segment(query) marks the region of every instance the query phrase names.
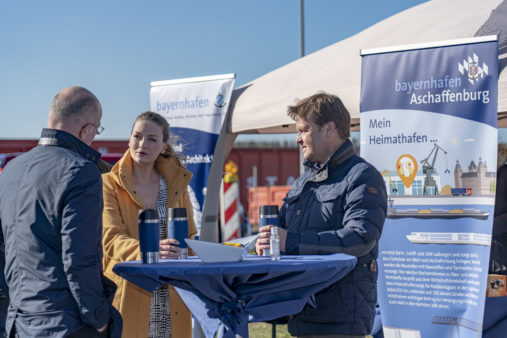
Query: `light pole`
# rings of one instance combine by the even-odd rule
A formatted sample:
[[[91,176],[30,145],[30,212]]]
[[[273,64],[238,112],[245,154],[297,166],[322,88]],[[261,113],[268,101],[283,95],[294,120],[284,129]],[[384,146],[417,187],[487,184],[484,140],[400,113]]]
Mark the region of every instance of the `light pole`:
[[[299,23],[300,29],[300,57],[302,57],[305,55],[304,36],[304,0],[299,0],[299,13],[300,25]]]
[[[304,0],[299,0],[299,16],[300,38],[300,58],[304,57],[305,55],[304,40]],[[300,174],[303,174],[305,170],[304,167],[303,163],[304,161],[304,157],[303,152],[301,147],[299,147],[299,154]]]

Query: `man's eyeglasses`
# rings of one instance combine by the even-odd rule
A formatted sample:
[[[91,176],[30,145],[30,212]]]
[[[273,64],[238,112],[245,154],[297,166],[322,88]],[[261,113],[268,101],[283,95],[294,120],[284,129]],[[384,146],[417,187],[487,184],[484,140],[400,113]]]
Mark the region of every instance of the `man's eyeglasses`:
[[[100,125],[97,125],[93,123],[89,123],[85,124],[82,128],[83,129],[87,127],[89,125],[91,125],[96,128],[96,133],[97,135],[101,134],[104,130],[105,128]]]

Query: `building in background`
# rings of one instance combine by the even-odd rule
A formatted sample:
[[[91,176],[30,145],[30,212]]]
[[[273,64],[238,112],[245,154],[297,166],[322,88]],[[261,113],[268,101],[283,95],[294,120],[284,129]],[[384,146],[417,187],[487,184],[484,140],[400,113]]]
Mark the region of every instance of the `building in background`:
[[[283,135],[247,135],[239,138],[225,161],[233,160],[238,166],[238,177],[240,201],[244,210],[248,210],[249,206],[248,193],[248,188],[255,186],[283,186],[290,185],[299,175],[299,151],[295,141],[297,137],[293,134],[285,134]],[[37,145],[38,139],[19,139],[17,140],[0,140],[0,167],[21,153],[28,151]],[[95,140],[91,146],[102,154],[101,158],[112,164],[119,160],[128,147],[128,140]],[[254,166],[258,176],[254,179]]]
[[[414,179],[409,187],[406,187],[397,173],[393,168],[392,170],[385,170],[381,172],[385,182],[388,195],[393,196],[422,196],[423,194],[424,182],[425,176],[422,171],[423,170],[418,170]],[[439,191],[441,190],[440,175],[436,173],[432,175],[432,176],[436,182]],[[428,195],[434,195],[434,191],[430,191]],[[432,189],[431,187],[427,189]]]
[[[455,188],[472,188],[472,195],[490,195],[494,194],[496,181],[496,171],[494,172],[488,171],[487,165],[480,157],[477,165],[471,159],[467,173],[463,171],[458,160],[456,161],[456,165],[454,171]]]

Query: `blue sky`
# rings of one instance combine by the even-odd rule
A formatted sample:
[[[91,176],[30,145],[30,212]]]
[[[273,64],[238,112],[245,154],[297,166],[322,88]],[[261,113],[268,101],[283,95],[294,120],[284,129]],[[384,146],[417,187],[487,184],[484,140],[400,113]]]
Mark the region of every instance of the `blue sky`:
[[[151,81],[229,73],[237,73],[236,87],[246,83],[299,57],[299,0],[271,0],[241,1],[236,0],[196,1],[29,1],[0,2],[0,138],[38,138],[41,128],[45,126],[51,100],[60,89],[70,85],[82,85],[94,92],[102,103],[104,112],[102,123],[106,129],[99,139],[127,139],[134,118],[141,112],[149,109],[149,85]],[[423,2],[419,0],[375,0],[353,1],[327,0],[305,0],[305,25],[306,53],[311,53],[350,36],[394,14]]]

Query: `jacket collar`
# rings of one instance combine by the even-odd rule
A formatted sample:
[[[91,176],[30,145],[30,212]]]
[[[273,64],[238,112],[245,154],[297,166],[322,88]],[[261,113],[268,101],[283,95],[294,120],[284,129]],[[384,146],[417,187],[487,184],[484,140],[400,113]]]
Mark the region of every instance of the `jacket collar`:
[[[304,172],[291,188],[287,195],[287,198],[294,198],[300,194],[305,186],[309,182],[321,182],[326,180],[329,175],[329,170],[331,170],[347,160],[355,154],[352,142],[348,139],[340,148],[331,155],[325,163],[321,165],[307,161],[304,164],[311,169]]]
[[[309,181],[320,182],[325,180],[328,176],[328,170],[338,165],[346,160],[350,157],[355,153],[352,142],[348,138],[344,144],[337,149],[334,153],[330,155],[326,162],[322,165],[314,162],[305,161],[304,165],[310,168],[310,170],[313,174]]]
[[[41,136],[38,144],[44,146],[52,146],[61,147],[72,150],[80,155],[85,158],[97,164],[100,158],[100,153],[96,151],[92,148],[71,134],[61,130],[55,129],[44,128],[41,133]]]
[[[192,173],[185,168],[179,161],[173,158],[166,158],[159,156],[155,163],[155,167],[163,177],[167,185],[168,189],[170,189],[173,195],[168,195],[168,205],[171,205],[176,202],[172,199],[177,199],[187,187],[192,177]],[[132,199],[143,208],[143,204],[141,200],[135,192],[132,177],[132,159],[128,148],[122,157],[113,167],[110,173],[116,182],[125,189]]]

